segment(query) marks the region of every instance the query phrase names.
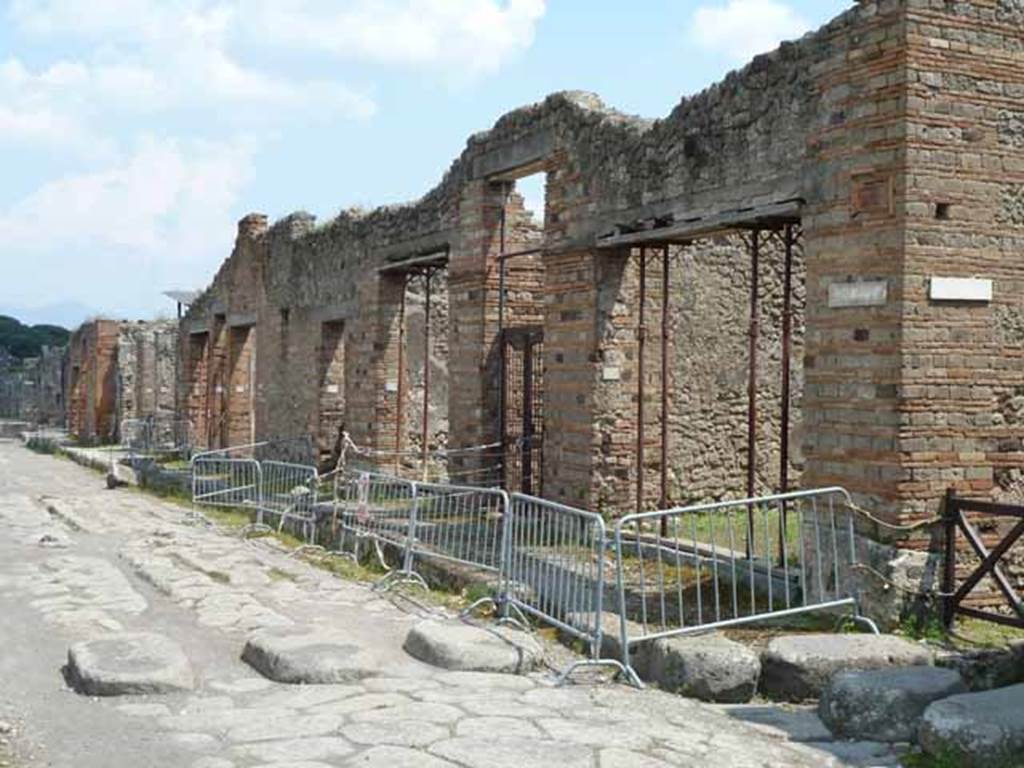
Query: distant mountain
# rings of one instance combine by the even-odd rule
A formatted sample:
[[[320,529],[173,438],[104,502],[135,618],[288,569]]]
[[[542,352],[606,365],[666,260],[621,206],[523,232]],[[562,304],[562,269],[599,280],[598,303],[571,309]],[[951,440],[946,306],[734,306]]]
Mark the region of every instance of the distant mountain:
[[[59,326],[43,324],[30,326],[23,324],[15,318],[0,314],[0,348],[6,348],[14,357],[23,358],[39,356],[42,346],[61,346],[67,343],[70,333],[67,329]]]

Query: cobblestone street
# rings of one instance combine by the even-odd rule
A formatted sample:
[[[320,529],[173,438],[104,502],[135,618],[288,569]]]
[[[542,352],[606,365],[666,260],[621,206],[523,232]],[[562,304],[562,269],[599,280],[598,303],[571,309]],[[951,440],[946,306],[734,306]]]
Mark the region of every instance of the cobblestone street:
[[[551,675],[519,676],[445,672],[414,661],[400,649],[407,629],[423,616],[374,594],[366,585],[345,582],[286,555],[266,542],[250,542],[187,522],[187,510],[126,490],[108,491],[99,475],[62,460],[33,454],[12,442],[0,443],[0,609],[3,613],[0,672],[2,717],[13,724],[20,765],[77,766],[314,767],[329,765],[402,766],[661,766],[810,766],[887,763],[867,745],[814,744],[828,734],[806,713],[783,714],[769,707],[715,708],[653,691],[640,692],[619,684],[554,688]],[[146,631],[168,636],[184,648],[199,678],[192,694],[91,698],[71,692],[60,675],[69,644],[122,631]],[[369,654],[377,673],[351,685],[289,686],[263,679],[239,659],[246,637],[256,629],[303,625],[340,632]],[[846,763],[835,754],[854,754],[858,762]]]

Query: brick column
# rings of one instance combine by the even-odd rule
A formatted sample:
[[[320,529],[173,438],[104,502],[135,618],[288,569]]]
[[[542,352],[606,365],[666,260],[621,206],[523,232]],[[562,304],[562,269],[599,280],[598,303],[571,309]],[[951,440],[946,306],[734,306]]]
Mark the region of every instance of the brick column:
[[[856,28],[857,43],[839,34],[832,42],[837,54],[823,63],[817,75],[821,93],[820,122],[810,133],[809,160],[817,166],[815,203],[804,217],[807,276],[807,323],[803,415],[806,468],[802,483],[806,487],[841,485],[851,491],[859,502],[894,520],[900,513],[901,485],[909,478],[899,451],[904,239],[903,215],[907,181],[904,171],[905,74],[901,14],[898,9],[876,15]]]
[[[449,412],[452,447],[481,445],[498,441],[499,382],[498,315],[499,297],[498,292],[501,212],[505,202],[505,184],[477,180],[467,184],[462,193],[459,212],[459,236],[451,249],[448,280],[450,323],[449,358]]]

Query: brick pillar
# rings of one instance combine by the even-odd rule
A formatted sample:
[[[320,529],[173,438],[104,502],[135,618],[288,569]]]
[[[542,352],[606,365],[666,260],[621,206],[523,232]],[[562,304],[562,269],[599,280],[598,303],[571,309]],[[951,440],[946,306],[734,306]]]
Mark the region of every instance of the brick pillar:
[[[452,246],[449,262],[450,341],[449,346],[449,410],[452,448],[486,444],[498,441],[498,414],[499,402],[498,293],[501,211],[505,203],[506,185],[479,180],[471,182],[464,188],[460,204],[459,238]]]
[[[628,252],[617,253],[586,250],[546,255],[545,382],[545,495],[562,502],[619,516],[628,508],[630,492],[629,478],[634,455],[635,431],[626,425],[633,407],[628,392],[627,348],[636,342],[626,319],[616,315],[628,262]]]
[[[1024,30],[1019,3],[967,3],[946,5],[910,0],[907,15],[907,88],[905,251],[903,282],[900,446],[905,470],[901,509],[906,520],[934,516],[947,487],[974,498],[992,497],[1017,503],[1024,501],[1024,452],[1021,425],[1024,420],[1024,166]],[[991,281],[991,300],[935,300],[928,293],[934,277]]]
[[[358,305],[361,309],[360,315],[347,324],[347,342],[350,346],[346,351],[353,361],[348,391],[350,397],[346,405],[346,427],[356,444],[378,450],[395,451],[396,445],[399,388],[398,371],[401,305],[405,282],[404,275],[372,274],[359,287]],[[409,388],[402,386],[403,393]]]
[[[852,31],[844,28],[832,42],[839,54],[825,61],[818,72],[821,103],[818,124],[809,133],[811,163],[816,164],[816,202],[804,216],[807,287],[805,374],[803,414],[806,468],[802,483],[806,487],[840,485],[851,491],[859,502],[888,517],[898,518],[902,483],[909,479],[900,454],[901,366],[904,248],[903,208],[905,204],[904,85],[905,74],[901,11],[890,9],[867,18]]]

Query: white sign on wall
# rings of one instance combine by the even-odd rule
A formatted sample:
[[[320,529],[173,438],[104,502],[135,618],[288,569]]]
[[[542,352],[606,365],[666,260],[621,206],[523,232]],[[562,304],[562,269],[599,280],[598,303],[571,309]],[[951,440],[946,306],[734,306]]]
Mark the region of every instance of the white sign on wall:
[[[883,306],[887,303],[888,295],[888,280],[875,280],[873,281],[841,282],[834,282],[829,285],[829,293],[828,304],[830,308],[869,307],[874,306]]]
[[[991,279],[934,277],[930,279],[929,298],[936,301],[991,302],[993,295],[993,283]]]

